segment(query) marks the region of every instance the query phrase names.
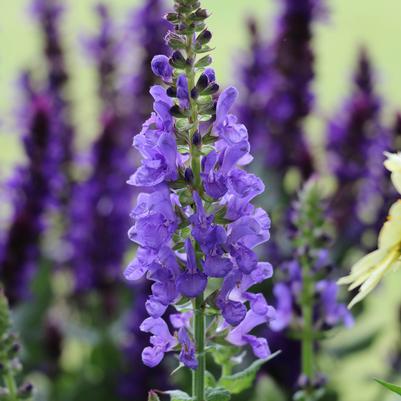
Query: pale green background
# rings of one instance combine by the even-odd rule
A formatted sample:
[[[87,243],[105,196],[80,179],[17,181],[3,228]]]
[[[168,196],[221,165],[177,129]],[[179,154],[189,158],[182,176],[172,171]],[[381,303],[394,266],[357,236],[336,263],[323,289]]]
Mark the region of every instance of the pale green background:
[[[349,81],[358,46],[363,44],[369,48],[377,68],[378,91],[385,97],[385,115],[389,122],[394,110],[401,106],[401,0],[332,0],[329,5],[331,12],[329,19],[318,24],[316,44],[318,78],[316,83],[317,103],[317,114],[322,121],[333,113],[349,90]],[[42,61],[38,58],[39,38],[36,28],[26,14],[27,4],[26,0],[1,0],[0,19],[0,160],[0,174],[5,175],[17,159],[21,157],[14,115],[17,104],[16,78],[21,68],[28,66],[40,67]],[[372,377],[381,375],[384,364],[396,335],[394,323],[396,312],[394,305],[401,301],[399,283],[401,278],[399,274],[390,277],[369,305],[372,313],[362,320],[357,327],[333,341],[337,344],[354,339],[358,334],[367,332],[368,328],[383,326],[385,334],[370,353],[358,354],[344,362],[329,363],[330,369],[336,373],[334,380],[340,382],[344,401],[373,401],[378,386],[372,382]],[[246,16],[256,13],[268,33],[274,28],[275,21],[270,18],[275,12],[278,1],[270,0],[204,0],[204,4],[214,13],[210,21],[210,27],[214,33],[215,65],[220,80],[224,85],[235,82],[235,61],[241,60],[246,43],[246,37],[243,21]],[[96,133],[96,108],[94,100],[95,87],[93,74],[77,43],[79,35],[95,27],[91,5],[95,2],[88,0],[70,0],[65,2],[70,10],[65,26],[65,35],[70,53],[70,66],[73,76],[72,95],[75,101],[75,117],[81,137],[88,138]],[[129,9],[139,1],[115,0],[110,2],[120,17]]]

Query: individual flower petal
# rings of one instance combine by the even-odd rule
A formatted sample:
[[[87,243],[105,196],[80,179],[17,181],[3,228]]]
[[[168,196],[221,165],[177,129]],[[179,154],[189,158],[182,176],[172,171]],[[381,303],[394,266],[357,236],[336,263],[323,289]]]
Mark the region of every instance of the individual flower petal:
[[[177,288],[180,293],[184,296],[191,298],[195,298],[201,294],[206,288],[207,284],[207,276],[203,273],[198,271],[194,273],[187,271],[182,273],[177,279]]]
[[[233,264],[230,259],[225,257],[219,256],[211,256],[207,255],[203,264],[204,271],[206,275],[210,277],[221,278],[226,276],[233,268]]]
[[[181,350],[179,358],[182,363],[189,368],[195,370],[198,366],[198,362],[196,358],[196,352],[195,347],[193,343],[190,339],[187,331],[185,328],[181,328],[178,333],[178,339],[181,346]]]
[[[184,109],[188,109],[190,104],[190,102],[188,82],[187,78],[185,74],[180,74],[177,80],[177,97],[179,101],[180,107]]]
[[[167,56],[163,55],[157,55],[152,59],[151,66],[152,70],[155,75],[161,78],[165,81],[170,81],[172,77],[173,69],[171,65],[169,63],[169,59]]]
[[[215,125],[217,126],[223,123],[226,118],[228,113],[232,107],[238,97],[238,93],[237,89],[233,87],[229,87],[223,91],[219,97],[217,104]]]

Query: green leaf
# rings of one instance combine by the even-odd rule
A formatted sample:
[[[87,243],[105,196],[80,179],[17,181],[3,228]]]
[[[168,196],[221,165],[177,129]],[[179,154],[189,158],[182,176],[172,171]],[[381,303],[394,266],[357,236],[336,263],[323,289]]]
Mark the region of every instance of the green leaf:
[[[170,401],[193,401],[193,398],[191,397],[186,393],[182,391],[178,390],[173,390],[164,392],[162,393],[170,396]]]
[[[211,372],[207,371],[205,373],[205,377],[206,387],[216,387],[216,380],[214,376]]]
[[[379,379],[375,379],[376,381],[391,391],[399,395],[401,395],[401,387],[394,384],[389,383]]]
[[[278,355],[282,351],[278,351],[273,354],[267,359],[254,361],[249,367],[242,371],[228,376],[223,376],[219,381],[219,386],[223,387],[233,394],[237,394],[251,387],[255,379],[256,375],[261,367],[263,365]]]
[[[223,388],[219,387],[215,388],[207,388],[205,393],[206,401],[229,401],[231,398],[230,392],[227,390]]]

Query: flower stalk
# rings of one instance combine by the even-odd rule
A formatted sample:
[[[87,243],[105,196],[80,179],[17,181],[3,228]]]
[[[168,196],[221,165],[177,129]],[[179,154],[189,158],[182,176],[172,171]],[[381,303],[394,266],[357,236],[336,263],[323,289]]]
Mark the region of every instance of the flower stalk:
[[[315,375],[315,366],[314,361],[315,357],[314,352],[313,327],[314,290],[314,283],[311,274],[309,260],[304,256],[301,261],[303,285],[301,294],[303,326],[302,345],[301,349],[302,355],[302,374],[307,380],[308,385],[305,391],[308,398],[304,401],[313,400],[313,389],[309,384],[313,382]]]
[[[204,401],[205,397],[205,376],[206,366],[205,343],[205,323],[204,302],[204,298],[203,293],[197,297],[195,301],[194,321],[195,344],[197,352],[198,367],[193,373],[194,378],[193,381],[193,396],[195,401]]]

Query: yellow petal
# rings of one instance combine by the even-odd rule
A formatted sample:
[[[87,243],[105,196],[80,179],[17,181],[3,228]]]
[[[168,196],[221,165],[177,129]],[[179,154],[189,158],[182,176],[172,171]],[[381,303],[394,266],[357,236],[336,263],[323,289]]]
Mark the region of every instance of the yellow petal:
[[[384,166],[391,172],[395,172],[397,171],[401,172],[401,152],[395,153],[384,152],[387,158],[388,159],[384,162]]]
[[[378,245],[380,249],[388,249],[400,243],[401,243],[401,200],[398,200],[391,208],[389,214],[388,221],[384,224],[382,229],[379,235]]]
[[[391,177],[393,184],[399,193],[401,194],[401,172],[399,171],[392,173]]]
[[[397,261],[400,257],[400,247],[394,247],[387,253],[386,253],[384,258],[381,258],[380,262],[372,267],[369,272],[364,271],[352,285],[351,287],[354,288],[358,287],[359,284],[362,284],[359,291],[358,295],[352,300],[348,307],[351,309],[354,305],[364,299],[367,295],[373,291],[380,282],[386,273],[393,267],[401,263]],[[382,257],[384,252],[381,252]],[[373,254],[378,252],[376,250]],[[373,255],[371,254],[366,256]]]

